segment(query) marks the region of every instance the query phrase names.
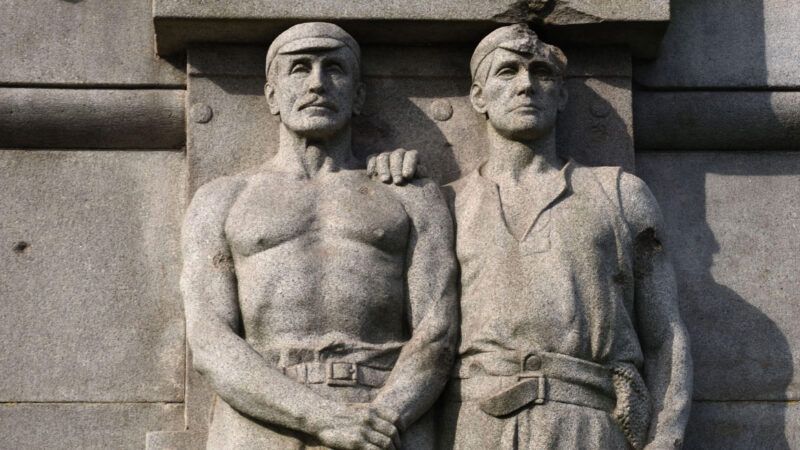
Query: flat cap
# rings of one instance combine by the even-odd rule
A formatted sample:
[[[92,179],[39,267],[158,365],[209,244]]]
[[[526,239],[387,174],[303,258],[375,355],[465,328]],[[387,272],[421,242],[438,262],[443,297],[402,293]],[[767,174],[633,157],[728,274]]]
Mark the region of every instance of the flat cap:
[[[542,42],[533,30],[527,24],[515,24],[496,29],[481,40],[473,53],[470,63],[470,75],[474,78],[481,64],[494,50],[501,48],[517,52],[531,54],[539,56],[555,65],[562,76],[566,70],[567,61],[565,55],[556,47]]]
[[[289,54],[322,49],[333,49],[345,47],[351,50],[359,63],[361,55],[360,47],[353,37],[340,27],[334,24],[323,22],[307,22],[290,27],[275,38],[269,47],[266,58],[266,73],[269,74],[271,63],[278,54]]]

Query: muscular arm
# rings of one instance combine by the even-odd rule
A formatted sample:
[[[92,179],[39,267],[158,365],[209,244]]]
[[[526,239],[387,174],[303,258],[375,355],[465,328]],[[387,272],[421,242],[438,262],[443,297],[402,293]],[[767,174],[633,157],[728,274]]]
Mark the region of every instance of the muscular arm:
[[[232,256],[225,237],[224,224],[230,207],[242,186],[243,181],[223,178],[203,187],[196,194],[187,212],[182,233],[184,265],[181,280],[181,290],[184,298],[188,340],[192,350],[194,367],[206,378],[220,397],[238,411],[266,422],[316,435],[331,424],[322,414],[347,416],[352,414],[349,408],[324,398],[272,368],[241,336],[236,280]]]
[[[654,402],[653,417],[650,427],[647,448],[680,448],[689,414],[692,390],[692,365],[687,332],[679,314],[676,283],[671,261],[662,246],[663,226],[660,210],[655,199],[643,181],[630,174],[622,173],[620,179],[620,192],[624,215],[630,227],[634,239],[635,263],[635,305],[639,337],[644,355],[644,378]]]
[[[429,409],[439,395],[447,380],[453,361],[457,336],[458,316],[455,282],[455,259],[451,218],[439,189],[432,180],[417,180],[404,187],[393,188],[403,203],[412,221],[412,229],[406,258],[407,270],[407,315],[412,334],[410,339],[404,346],[389,379],[372,404],[388,408],[399,414],[399,428],[405,429]]]

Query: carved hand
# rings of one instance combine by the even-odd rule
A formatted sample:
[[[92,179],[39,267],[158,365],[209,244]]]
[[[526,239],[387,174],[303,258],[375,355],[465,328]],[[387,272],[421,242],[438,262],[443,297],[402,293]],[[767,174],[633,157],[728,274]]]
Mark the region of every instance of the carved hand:
[[[418,152],[415,150],[408,150],[400,148],[390,152],[384,152],[377,155],[373,155],[368,158],[367,169],[368,176],[376,178],[385,183],[401,184],[414,178],[415,174],[419,175],[418,158]]]
[[[394,424],[397,420],[397,414],[385,408],[370,406],[353,409],[348,408],[331,414],[317,435],[322,444],[335,449],[352,450],[400,450],[399,432]]]

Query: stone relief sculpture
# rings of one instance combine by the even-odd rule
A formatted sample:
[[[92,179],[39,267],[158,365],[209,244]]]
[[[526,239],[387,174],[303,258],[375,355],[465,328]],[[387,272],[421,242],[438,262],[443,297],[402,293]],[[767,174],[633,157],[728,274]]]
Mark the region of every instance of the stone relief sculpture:
[[[679,315],[672,265],[660,242],[663,224],[656,201],[642,180],[615,167],[587,167],[557,157],[555,135],[556,116],[568,101],[563,80],[567,62],[561,50],[540,41],[532,30],[521,24],[501,28],[486,36],[475,49],[470,65],[472,80],[470,98],[475,110],[487,118],[488,160],[472,173],[447,186],[446,193],[455,222],[457,255],[461,270],[461,337],[456,365],[441,405],[440,448],[478,449],[681,448],[691,400],[692,368],[687,334]],[[385,181],[404,179],[403,165],[414,164],[415,155],[399,150],[381,155],[370,163],[371,171]]]
[[[451,217],[438,187],[429,180],[414,181],[407,187],[388,186],[369,178],[351,153],[351,116],[359,113],[365,94],[360,78],[360,50],[353,38],[339,27],[324,23],[306,23],[289,28],[271,44],[266,58],[267,81],[265,92],[270,112],[281,118],[278,154],[254,174],[222,177],[199,188],[186,215],[183,233],[184,268],[181,282],[194,367],[204,375],[218,395],[209,431],[208,448],[277,449],[326,448],[359,449],[431,448],[434,442],[431,416],[419,420],[439,396],[452,365],[457,335],[457,311]]]

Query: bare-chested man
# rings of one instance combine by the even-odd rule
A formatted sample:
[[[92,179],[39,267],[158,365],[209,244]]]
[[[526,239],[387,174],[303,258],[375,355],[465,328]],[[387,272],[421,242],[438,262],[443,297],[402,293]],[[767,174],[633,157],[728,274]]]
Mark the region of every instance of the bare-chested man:
[[[429,421],[420,419],[439,394],[452,364],[457,326],[451,220],[437,185],[423,180],[402,189],[370,180],[351,153],[351,116],[358,113],[365,96],[360,77],[360,48],[350,35],[333,24],[308,23],[289,28],[272,43],[267,54],[267,81],[265,92],[271,113],[281,117],[278,154],[255,174],[219,178],[199,189],[187,213],[183,233],[184,269],[182,279],[188,333],[194,364],[218,394],[209,431],[208,447],[224,449],[298,449],[309,448],[384,449],[402,448],[428,448],[433,442]]]

